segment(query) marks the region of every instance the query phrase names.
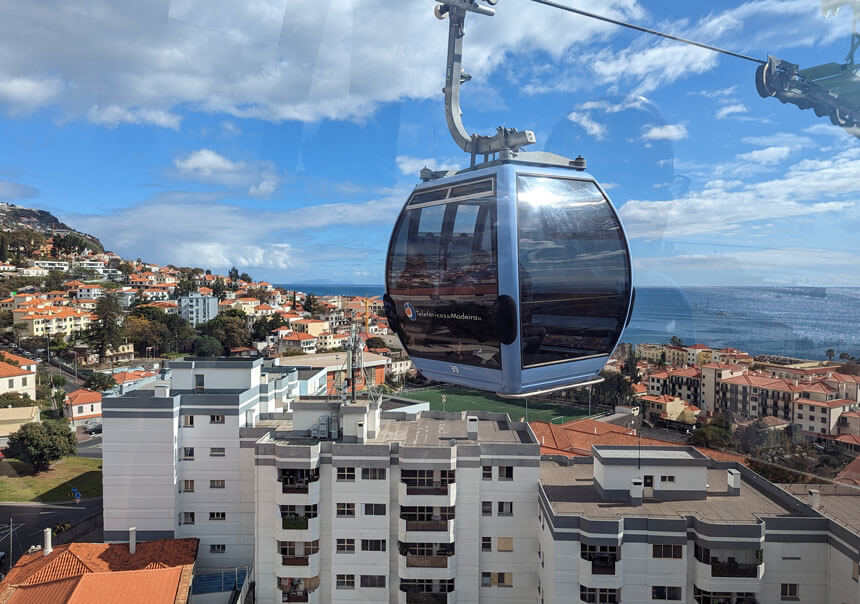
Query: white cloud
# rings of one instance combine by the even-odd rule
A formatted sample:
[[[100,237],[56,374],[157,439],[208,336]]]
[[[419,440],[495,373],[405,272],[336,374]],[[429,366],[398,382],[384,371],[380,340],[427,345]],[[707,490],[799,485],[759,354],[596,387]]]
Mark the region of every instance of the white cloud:
[[[210,149],[203,148],[174,159],[174,164],[179,177],[206,183],[222,185],[246,190],[248,195],[255,197],[267,198],[277,189],[281,180],[272,162],[265,161],[253,163],[236,162]]]
[[[791,148],[787,146],[773,146],[761,149],[737,155],[739,159],[759,164],[775,164],[787,159],[791,152]]]
[[[739,187],[732,181],[715,180],[708,183],[703,190],[675,200],[654,202],[634,200],[629,201],[619,210],[628,233],[633,238],[653,239],[709,234],[725,234],[737,231],[741,226],[759,222],[828,213],[845,215],[858,206],[855,198],[860,167],[860,160],[845,153],[825,160],[804,160],[792,166],[777,178],[750,183]]]
[[[436,98],[444,72],[444,52],[448,26],[432,17],[432,3],[379,0],[257,0],[253,2],[176,0],[170,2],[79,0],[57,4],[34,2],[0,4],[0,104],[10,111],[32,111],[50,104],[59,106],[64,119],[84,118],[112,127],[127,123],[179,127],[179,113],[194,110],[274,121],[288,120],[363,119],[379,104],[409,98]],[[471,14],[467,23],[468,68],[477,84],[502,63],[509,52],[543,51],[558,60],[573,46],[615,34],[618,28],[592,20],[579,20],[574,28],[553,9],[530,5],[527,20],[516,7],[500,8],[492,19]],[[640,19],[644,13],[635,0],[609,0],[601,5],[601,12],[619,19]],[[381,37],[379,23],[385,23],[385,33]]]
[[[746,113],[748,109],[745,105],[738,103],[728,105],[724,106],[718,109],[715,115],[716,119],[723,119],[730,115],[742,113]]]
[[[702,96],[708,98],[719,98],[732,96],[737,90],[738,88],[737,84],[726,88],[711,90],[707,90],[691,91],[687,94]]]
[[[688,133],[684,124],[668,124],[667,125],[657,126],[648,125],[642,135],[642,140],[680,140],[688,137]]]
[[[606,137],[607,130],[604,125],[594,120],[589,113],[579,112],[575,111],[568,114],[567,119],[572,122],[580,126],[590,135],[599,140],[604,140]]]
[[[754,136],[744,137],[740,140],[747,144],[766,147],[771,146],[786,146],[795,149],[814,145],[814,141],[811,138],[793,133],[785,132],[779,132],[762,136]]]
[[[13,202],[18,200],[32,198],[40,195],[39,190],[30,186],[11,181],[4,180],[0,180],[0,201]]]
[[[461,169],[460,163],[453,159],[449,159],[438,162],[433,158],[419,158],[410,156],[400,155],[394,159],[401,174],[415,178],[419,174],[420,170],[426,167],[432,170],[442,170]]]
[[[125,123],[130,124],[148,124],[178,130],[181,122],[181,117],[168,111],[145,109],[129,109],[115,105],[105,107],[95,106],[91,107],[88,113],[88,118],[91,122],[113,128]]]

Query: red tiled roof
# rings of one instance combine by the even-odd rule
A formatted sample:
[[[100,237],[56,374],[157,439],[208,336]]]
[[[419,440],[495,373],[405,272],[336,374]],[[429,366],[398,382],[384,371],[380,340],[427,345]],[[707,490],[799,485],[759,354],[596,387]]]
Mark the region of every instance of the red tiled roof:
[[[102,393],[82,388],[67,394],[66,396],[68,404],[73,405],[83,404],[102,403]]]
[[[835,481],[846,484],[860,485],[860,456],[858,456],[841,471],[835,476]]]
[[[849,399],[840,399],[828,401],[818,401],[806,398],[797,398],[792,402],[800,404],[806,404],[814,406],[827,407],[832,408],[846,406],[858,403],[857,402]]]
[[[31,375],[33,372],[26,370],[21,367],[2,361],[0,361],[0,378],[7,378],[21,376]]]
[[[36,365],[36,361],[31,359],[8,352],[4,351],[0,351],[0,355],[3,359],[8,360],[15,361],[20,366]]]

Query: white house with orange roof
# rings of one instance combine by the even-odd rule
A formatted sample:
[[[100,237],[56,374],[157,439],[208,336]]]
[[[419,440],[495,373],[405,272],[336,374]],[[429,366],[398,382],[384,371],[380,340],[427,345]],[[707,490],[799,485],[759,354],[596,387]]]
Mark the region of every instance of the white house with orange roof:
[[[161,310],[167,314],[178,314],[178,305],[177,301],[173,300],[164,300],[160,301],[155,301],[139,305],[142,307],[149,307],[156,308]]]
[[[33,310],[22,316],[13,313],[14,323],[25,325],[27,330],[26,337],[43,337],[47,335],[62,335],[66,338],[86,330],[89,326],[94,317],[90,312],[82,310],[52,306]]]
[[[349,339],[349,334],[337,334],[326,331],[320,333],[317,337],[317,350],[324,351],[336,349],[343,347]]]
[[[710,347],[703,344],[695,344],[685,347],[688,355],[687,362],[688,365],[702,365],[711,362],[713,349]]]
[[[4,361],[0,361],[0,394],[11,392],[19,393],[28,397],[34,401],[36,398],[36,370],[29,360],[26,364],[12,364],[23,358],[7,353],[3,354]]]
[[[3,262],[0,262],[0,273],[9,273],[13,272],[17,270],[17,266]]]
[[[305,354],[317,354],[317,338],[307,333],[294,331],[281,334],[278,344],[278,352],[282,354],[290,350],[298,350]]]
[[[146,288],[141,290],[140,291],[140,299],[148,301],[163,301],[168,300],[170,296],[168,291],[158,288]]]
[[[239,309],[246,313],[248,315],[252,315],[256,307],[262,303],[259,299],[250,297],[237,297],[235,302],[239,304]]]
[[[82,388],[66,394],[64,405],[64,415],[73,426],[77,426],[82,425],[91,420],[96,419],[100,419],[102,414],[101,406],[102,402],[102,393]]]
[[[656,425],[677,424],[694,425],[701,414],[700,408],[676,396],[663,394],[658,396],[644,395],[640,397],[645,419]]]

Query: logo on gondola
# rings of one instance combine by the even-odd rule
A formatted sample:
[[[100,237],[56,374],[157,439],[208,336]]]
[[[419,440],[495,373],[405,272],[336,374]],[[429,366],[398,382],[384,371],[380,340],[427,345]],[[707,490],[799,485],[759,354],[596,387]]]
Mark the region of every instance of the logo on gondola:
[[[413,306],[408,301],[404,305],[404,313],[406,317],[412,321],[415,321],[417,318],[417,314]]]

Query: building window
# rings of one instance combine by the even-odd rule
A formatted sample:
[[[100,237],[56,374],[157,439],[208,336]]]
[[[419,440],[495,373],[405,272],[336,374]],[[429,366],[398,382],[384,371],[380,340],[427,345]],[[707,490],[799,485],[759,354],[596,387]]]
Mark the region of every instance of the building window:
[[[794,584],[783,583],[781,586],[781,601],[794,601],[799,600],[799,595],[798,584]]]
[[[221,479],[219,480],[210,480],[210,483],[209,488],[221,488],[221,489],[225,488],[225,480]]]
[[[224,424],[225,422],[225,416],[223,415],[210,415],[210,424]]]
[[[224,544],[210,544],[210,553],[225,553],[226,549],[226,545]]]
[[[355,553],[355,543],[354,539],[336,539],[336,553]]]
[[[223,457],[226,455],[224,447],[212,447],[209,451],[209,457]]]
[[[681,601],[681,587],[669,586],[652,586],[652,600],[664,600]]]
[[[183,485],[182,492],[194,492],[194,480],[183,480]]]
[[[664,475],[660,477],[660,481],[663,482],[674,483],[675,481],[675,476],[673,475]]]
[[[194,448],[192,447],[185,447],[183,450],[183,458],[187,460],[193,460],[194,458]]]
[[[336,574],[336,589],[354,589],[355,585],[354,574]]]
[[[183,415],[183,427],[188,427],[186,428],[194,427],[194,416],[192,415]]]
[[[94,412],[95,411],[95,407],[94,404],[91,404],[90,407],[90,412]]]
[[[513,537],[497,537],[497,551],[502,552],[513,552]]]
[[[14,379],[10,379],[9,381],[8,379],[8,387],[11,388],[9,389],[14,388]]]
[[[492,537],[482,537],[481,546],[481,551],[488,552],[492,551]]]
[[[498,572],[494,573],[496,581],[496,585],[500,587],[513,587],[512,578],[512,573],[504,572]]]
[[[604,588],[590,588],[580,585],[580,599],[582,602],[603,604],[614,604],[618,602],[620,598],[620,589]]]
[[[360,586],[364,588],[386,588],[386,575],[361,575],[360,580]]]
[[[367,551],[386,552],[386,541],[382,539],[361,539],[361,551]]]
[[[497,516],[513,516],[513,502],[505,502],[499,501],[497,507]]]
[[[653,558],[664,558],[681,559],[683,556],[683,545],[661,544],[654,544],[652,549],[653,551]]]
[[[493,470],[492,466],[482,466],[482,479],[485,480],[492,480],[493,476]]]
[[[226,520],[226,513],[224,512],[209,512],[209,520],[217,521]]]
[[[362,472],[361,474],[363,480],[386,480],[386,468],[362,468]]]
[[[499,471],[498,480],[503,481],[509,481],[513,480],[513,466],[499,466]]]
[[[181,524],[187,525],[191,525],[195,524],[195,512],[184,512],[182,515],[182,519]]]
[[[77,413],[79,414],[83,414],[83,406],[78,406],[77,409]]]
[[[492,516],[492,502],[488,501],[483,501],[482,504],[482,516]]]
[[[364,515],[369,516],[384,516],[386,513],[386,504],[382,504],[366,503],[364,506]]]
[[[337,517],[355,517],[355,503],[336,503],[336,513]]]
[[[488,572],[482,572],[481,577],[481,586],[488,587],[492,585],[492,573]]]
[[[337,467],[337,481],[355,481],[355,467]]]

